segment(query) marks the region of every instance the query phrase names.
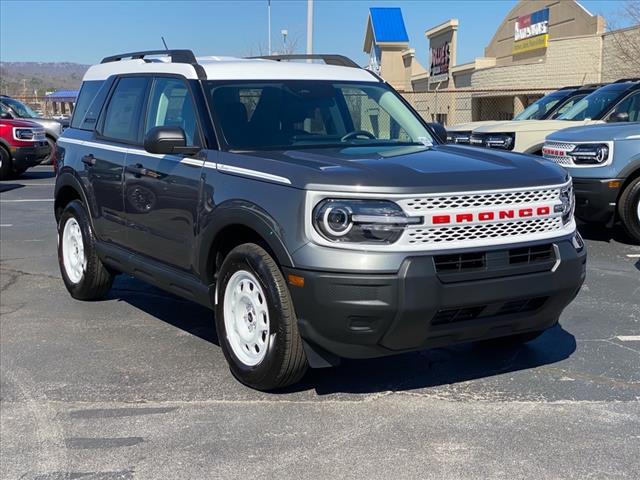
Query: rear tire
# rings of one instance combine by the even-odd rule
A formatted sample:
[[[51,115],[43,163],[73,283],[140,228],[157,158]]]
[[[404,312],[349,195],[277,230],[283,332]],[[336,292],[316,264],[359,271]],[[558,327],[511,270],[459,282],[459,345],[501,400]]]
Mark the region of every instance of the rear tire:
[[[66,287],[72,297],[81,300],[95,300],[103,298],[111,288],[114,277],[107,269],[98,257],[96,249],[96,242],[86,210],[80,201],[74,200],[66,206],[60,217],[58,229],[58,259],[62,277]]]
[[[10,178],[13,172],[12,163],[11,157],[9,153],[4,147],[0,146],[0,180],[4,180]]]
[[[618,204],[618,209],[620,217],[626,230],[633,240],[639,244],[640,244],[640,177],[632,181],[625,189],[620,197]]]
[[[215,320],[220,344],[231,371],[238,380],[253,388],[264,391],[284,387],[298,382],[304,375],[308,366],[297,324],[297,320],[286,282],[275,261],[263,248],[254,244],[244,244],[235,248],[226,256],[218,275],[217,303],[215,311]]]

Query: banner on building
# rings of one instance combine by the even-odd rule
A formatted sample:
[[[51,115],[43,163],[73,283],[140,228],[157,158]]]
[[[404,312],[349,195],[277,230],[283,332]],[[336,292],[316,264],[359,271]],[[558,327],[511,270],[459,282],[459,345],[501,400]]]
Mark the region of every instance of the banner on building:
[[[549,28],[549,9],[547,8],[517,18],[515,23],[514,40],[512,52],[513,56],[517,54],[546,48],[548,44]]]
[[[430,55],[431,59],[430,66],[430,72],[429,83],[448,81],[449,77],[450,57],[450,45],[448,41],[439,46],[430,49]]]

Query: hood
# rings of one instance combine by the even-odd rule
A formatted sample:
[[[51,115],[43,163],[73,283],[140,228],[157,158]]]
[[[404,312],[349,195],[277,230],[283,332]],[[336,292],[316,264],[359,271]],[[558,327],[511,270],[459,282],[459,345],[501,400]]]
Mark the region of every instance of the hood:
[[[249,167],[265,173],[286,178],[294,187],[315,190],[342,191],[370,191],[374,193],[416,193],[443,192],[528,187],[563,183],[568,177],[562,168],[541,158],[510,152],[501,152],[473,147],[450,145],[437,145],[427,148],[419,146],[401,147],[362,147],[332,148],[258,152],[243,155],[222,153],[221,161],[232,165]]]
[[[640,140],[640,123],[611,123],[609,124],[602,124],[574,127],[555,132],[547,137],[548,141],[574,142],[594,141],[592,142],[605,141],[636,139]]]
[[[566,128],[588,124],[591,120],[578,121],[558,120],[523,120],[519,121],[514,121],[504,122],[475,129],[473,133],[504,133],[524,131],[529,132],[551,132]]]
[[[502,123],[506,123],[503,121],[491,120],[489,121],[480,121],[470,122],[457,124],[446,128],[447,131],[456,132],[461,132],[472,131],[477,128]]]
[[[13,127],[36,128],[41,128],[41,125],[31,120],[21,119],[1,119],[0,124],[8,125]]]
[[[47,132],[54,134],[57,136],[61,134],[62,130],[62,124],[56,120],[51,119],[37,118],[30,119],[30,121],[37,123],[43,126]]]

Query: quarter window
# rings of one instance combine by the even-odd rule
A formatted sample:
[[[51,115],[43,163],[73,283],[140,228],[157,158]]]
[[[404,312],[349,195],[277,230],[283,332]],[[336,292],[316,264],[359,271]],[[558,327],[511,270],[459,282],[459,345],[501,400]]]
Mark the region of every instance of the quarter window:
[[[152,90],[150,103],[147,115],[145,133],[154,127],[163,126],[181,127],[185,133],[187,141],[187,146],[193,146],[199,144],[197,132],[197,124],[193,101],[188,89],[184,81],[173,78],[157,78],[154,83]]]
[[[106,110],[105,119],[102,131],[103,136],[116,140],[137,143],[141,117],[141,113],[143,109],[148,83],[148,79],[144,77],[126,77],[120,79],[111,98]]]
[[[100,89],[104,82],[99,80],[100,81],[87,81],[83,83],[74,111],[71,123],[71,128],[80,128],[83,120],[93,100]]]

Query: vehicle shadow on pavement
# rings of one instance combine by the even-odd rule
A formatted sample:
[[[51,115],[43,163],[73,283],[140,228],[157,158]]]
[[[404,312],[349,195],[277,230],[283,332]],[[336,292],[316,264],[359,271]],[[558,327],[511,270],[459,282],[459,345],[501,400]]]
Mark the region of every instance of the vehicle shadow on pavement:
[[[23,188],[25,185],[17,183],[8,183],[0,182],[0,193],[2,193],[21,188]]]
[[[273,392],[280,395],[314,389],[318,395],[341,393],[370,393],[419,389],[457,383],[551,364],[568,358],[576,349],[576,338],[557,324],[534,341],[521,346],[509,348],[486,347],[475,344],[466,344],[367,360],[344,360],[340,367],[325,369],[311,369],[299,384]],[[219,347],[212,313],[209,309],[180,298],[125,275],[119,275],[108,298],[124,301],[166,323]]]
[[[569,357],[576,349],[575,337],[557,324],[537,339],[524,345],[509,348],[483,347],[476,344],[467,344],[370,360],[346,361],[338,368],[318,370],[311,370],[300,384],[292,386],[288,391],[298,391],[314,388],[319,395],[342,393],[371,393],[389,391],[405,391],[458,383],[542,366],[558,362]]]
[[[579,224],[578,227],[580,233],[584,239],[595,241],[600,241],[610,243],[612,240],[625,245],[637,245],[637,243],[632,240],[621,225],[617,224],[610,228],[603,225],[593,224]]]
[[[28,170],[24,173],[18,178],[13,180],[19,181],[24,180],[28,180],[49,179],[55,177],[55,173],[52,166],[43,166],[50,168],[44,171],[40,170],[36,171],[32,170]]]
[[[138,309],[147,313],[164,322],[215,345],[219,345],[212,311],[194,302],[185,300],[126,275],[119,275],[109,293],[108,298],[124,301]]]

